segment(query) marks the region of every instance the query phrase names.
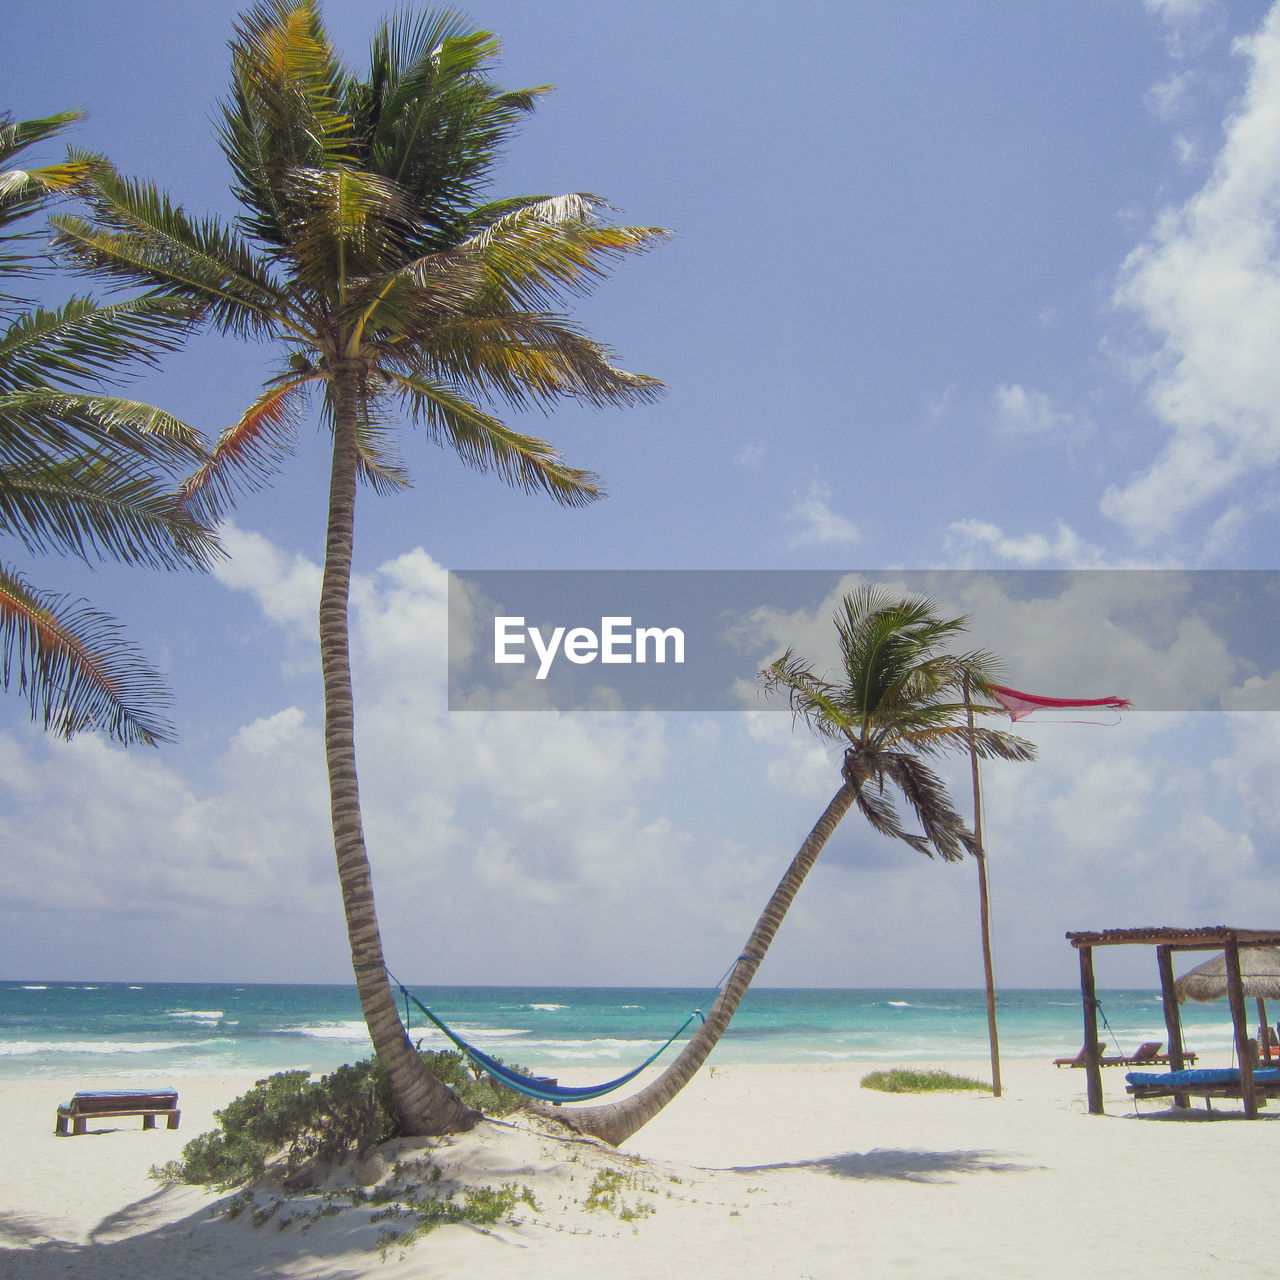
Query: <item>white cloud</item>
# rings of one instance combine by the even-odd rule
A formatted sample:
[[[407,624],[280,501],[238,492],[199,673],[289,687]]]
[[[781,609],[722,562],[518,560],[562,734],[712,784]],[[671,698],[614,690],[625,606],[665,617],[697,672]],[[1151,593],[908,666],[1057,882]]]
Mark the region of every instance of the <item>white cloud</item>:
[[[1239,43],[1250,62],[1246,89],[1236,113],[1227,121],[1225,141],[1204,187],[1181,207],[1164,210],[1146,242],[1128,256],[1115,297],[1116,305],[1133,312],[1155,339],[1155,351],[1141,366],[1150,405],[1170,438],[1157,460],[1126,484],[1109,488],[1102,501],[1103,513],[1125,525],[1143,543],[1171,533],[1189,514],[1280,462],[1280,242],[1276,220],[1280,214],[1280,102],[1280,6],[1275,7],[1255,36]]]
[[[259,534],[241,529],[228,520],[219,527],[219,537],[229,558],[214,563],[213,576],[228,587],[249,592],[269,619],[285,627],[294,638],[314,639],[321,582],[321,567],[300,554],[288,556]]]
[[[765,455],[766,449],[763,443],[757,441],[743,444],[738,453],[736,460],[738,464],[752,470],[759,470]]]
[[[1175,119],[1185,108],[1197,78],[1195,73],[1185,68],[1172,73],[1164,80],[1152,86],[1147,92],[1145,99],[1146,105],[1157,117],[1166,122]]]
[[[1061,520],[1052,535],[1031,533],[1020,536],[1009,535],[992,523],[971,518],[953,522],[948,528],[946,549],[953,562],[962,567],[970,567],[993,556],[997,561],[1023,568],[1047,566],[1067,568],[1097,567],[1103,561],[1100,550],[1086,542]]]
[[[1215,10],[1217,6],[1217,0],[1143,0],[1144,6],[1149,12],[1172,24],[1184,23],[1201,17]]]
[[[385,944],[396,971],[439,982],[713,983],[742,942],[787,863],[838,784],[838,754],[781,713],[721,717],[445,711],[445,573],[419,550],[358,577],[352,618],[362,795]],[[280,703],[262,709],[185,770],[182,756],[122,751],[90,737],[65,745],[27,729],[0,736],[0,844],[25,851],[8,865],[0,913],[0,962],[52,975],[336,981],[349,977],[332,851],[318,707]],[[1268,786],[1280,746],[1274,735],[1219,743],[1170,717],[1126,715],[1120,728],[1027,725],[1044,747],[1041,764],[987,769],[989,839],[997,850],[997,947],[1015,948],[1003,972],[1011,983],[1071,981],[1064,929],[1128,923],[1231,921],[1280,898],[1267,884],[1266,851],[1276,847],[1277,816]],[[972,934],[972,869],[940,867],[878,837],[853,813],[842,824],[780,936],[767,976],[776,984],[938,982],[941,954],[948,982],[981,982]],[[1142,700],[1233,674],[1219,640],[1158,591],[1161,575],[1088,575],[1041,608],[1002,592],[997,575],[980,575],[943,610],[975,615],[973,638],[1020,662],[1035,655],[1061,692],[1128,694]],[[831,610],[853,576],[811,609],[754,619],[760,644],[790,643],[820,666],[833,656]],[[265,603],[308,569],[262,544],[244,588]],[[1091,648],[1080,641],[1080,617],[1118,605],[1167,624],[1158,643],[1128,632],[1120,615]],[[1100,688],[1096,659],[1104,651],[1151,672],[1147,689]],[[926,914],[936,942],[931,960],[901,952],[901,929]],[[962,762],[948,773],[961,803],[967,786]],[[263,648],[296,626],[286,609]],[[1236,717],[1260,731],[1269,717]]]
[[[831,492],[830,487],[820,482],[814,482],[806,495],[797,500],[788,514],[787,520],[798,527],[789,544],[793,547],[849,544],[858,541],[860,537],[857,527],[849,520],[833,511],[830,506]]]
[[[998,385],[993,400],[997,426],[1004,432],[1011,435],[1039,435],[1065,431],[1071,427],[1075,420],[1071,414],[1054,409],[1047,393],[1030,390],[1017,383]]]

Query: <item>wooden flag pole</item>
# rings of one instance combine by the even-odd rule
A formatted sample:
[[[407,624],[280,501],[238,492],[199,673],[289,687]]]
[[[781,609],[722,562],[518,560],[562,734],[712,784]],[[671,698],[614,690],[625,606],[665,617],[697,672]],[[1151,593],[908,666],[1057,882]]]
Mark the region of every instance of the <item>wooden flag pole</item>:
[[[980,918],[985,980],[993,1097],[1000,1097],[1002,1093],[996,1012],[996,1004],[990,928],[990,907],[985,848],[983,844],[981,790],[979,769],[974,732],[974,715],[970,696],[969,675],[965,672],[963,688],[966,707],[970,750],[974,813],[973,832],[980,848],[976,856],[978,870]]]

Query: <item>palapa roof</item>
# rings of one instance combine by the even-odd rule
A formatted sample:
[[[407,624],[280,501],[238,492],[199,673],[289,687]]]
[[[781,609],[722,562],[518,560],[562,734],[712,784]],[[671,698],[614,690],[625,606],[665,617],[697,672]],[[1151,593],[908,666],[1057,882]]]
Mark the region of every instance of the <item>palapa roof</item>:
[[[1280,950],[1270,947],[1257,948],[1241,948],[1239,954],[1243,995],[1271,1000],[1280,996]],[[1225,998],[1227,991],[1226,954],[1220,954],[1191,970],[1176,981],[1174,987],[1178,1000],[1182,1002],[1189,998],[1199,1001],[1207,1001]]]
[[[1218,925],[1195,928],[1172,926],[1115,929],[1083,932],[1068,932],[1065,937],[1075,948],[1115,945],[1167,946],[1179,950],[1210,950],[1223,947],[1233,941],[1242,947],[1280,947],[1280,929],[1239,928]]]

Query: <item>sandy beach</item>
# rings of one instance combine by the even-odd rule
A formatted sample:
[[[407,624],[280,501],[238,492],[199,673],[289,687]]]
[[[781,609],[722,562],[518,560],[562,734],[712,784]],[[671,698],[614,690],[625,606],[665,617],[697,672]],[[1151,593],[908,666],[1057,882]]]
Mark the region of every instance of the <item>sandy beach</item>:
[[[274,1196],[261,1192],[250,1210],[229,1218],[230,1195],[157,1184],[147,1174],[211,1124],[211,1113],[253,1082],[247,1078],[182,1079],[182,1129],[143,1131],[139,1120],[115,1120],[82,1137],[53,1137],[54,1108],[67,1088],[59,1081],[24,1081],[1,1086],[6,1126],[0,1184],[0,1273],[12,1280],[60,1277],[293,1278],[308,1280],[434,1278],[463,1273],[516,1280],[658,1277],[666,1274],[830,1280],[847,1275],[957,1277],[1056,1275],[1198,1277],[1256,1270],[1270,1250],[1263,1227],[1269,1213],[1277,1112],[1253,1123],[1197,1108],[1192,1118],[1171,1119],[1151,1102],[1137,1119],[1118,1071],[1105,1072],[1108,1116],[1086,1115],[1083,1073],[1030,1060],[1005,1063],[1005,1097],[974,1094],[887,1095],[858,1087],[867,1064],[809,1067],[733,1065],[707,1070],[658,1118],[617,1153],[529,1120],[484,1124],[472,1134],[434,1144],[400,1142],[361,1172],[408,1178],[423,1158],[441,1167],[441,1182],[528,1188],[530,1195],[493,1229],[447,1225],[409,1244],[380,1248],[388,1219],[318,1192],[273,1206]],[[980,1075],[980,1063],[955,1063],[954,1069]]]

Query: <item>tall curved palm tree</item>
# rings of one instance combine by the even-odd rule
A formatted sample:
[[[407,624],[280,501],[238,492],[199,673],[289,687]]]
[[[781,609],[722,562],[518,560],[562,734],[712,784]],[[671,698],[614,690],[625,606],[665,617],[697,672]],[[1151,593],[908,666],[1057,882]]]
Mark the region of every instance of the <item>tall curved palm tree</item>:
[[[843,816],[855,805],[878,832],[903,841],[920,852],[952,862],[981,849],[952,804],[942,781],[925,762],[927,758],[972,747],[981,756],[1025,761],[1034,758],[1034,745],[1000,730],[969,726],[965,686],[981,696],[989,685],[994,660],[983,652],[952,653],[949,648],[964,632],[968,618],[940,619],[933,601],[923,597],[894,598],[878,587],[864,587],[845,597],[835,617],[841,661],[840,678],[831,682],[789,650],[759,675],[766,692],[786,692],[795,715],[823,737],[843,747],[840,786],[800,848],[760,916],[703,1024],[664,1073],[635,1095],[613,1104],[547,1113],[574,1128],[618,1145],[654,1117],[692,1078],[726,1030],[799,889]],[[892,793],[896,790],[918,818],[923,834],[906,831],[898,815]],[[1003,713],[1000,705],[979,703],[974,712]]]
[[[89,561],[106,558],[157,568],[206,568],[217,551],[216,540],[181,504],[177,479],[206,455],[197,432],[154,407],[102,391],[100,382],[117,380],[128,367],[151,363],[181,341],[188,310],[173,298],[141,297],[106,305],[81,296],[49,309],[10,289],[10,282],[39,275],[47,266],[32,251],[41,234],[22,228],[23,221],[79,190],[98,161],[88,155],[33,169],[13,165],[27,149],[66,130],[79,116],[71,112],[24,122],[0,115],[0,430],[0,532],[17,540],[29,554],[69,554]],[[14,565],[0,563],[0,683],[26,697],[34,720],[65,737],[95,727],[124,743],[155,744],[173,737],[162,710],[168,699],[162,678],[127,640],[114,620],[86,604],[36,589]]]
[[[284,355],[278,374],[219,442],[187,488],[194,510],[214,514],[239,484],[259,482],[276,467],[314,390],[333,440],[327,536],[319,613],[326,744],[335,849],[358,991],[375,1050],[388,1070],[402,1127],[415,1135],[457,1131],[478,1118],[428,1074],[408,1041],[385,970],[359,802],[347,615],[358,479],[384,490],[408,483],[389,438],[393,414],[401,414],[433,440],[451,445],[469,465],[573,507],[600,496],[596,477],[567,466],[549,444],[506,427],[485,403],[547,407],[566,396],[601,407],[650,401],[661,384],[613,367],[609,352],[561,314],[572,297],[589,291],[616,258],[649,247],[661,231],[608,224],[596,196],[526,197],[481,204],[495,156],[544,90],[502,91],[488,78],[498,41],[452,15],[400,15],[374,33],[368,72],[361,78],[343,66],[325,30],[315,0],[262,0],[239,21],[232,44],[232,87],[219,132],[244,211],[233,228],[209,218],[194,222],[153,186],[101,174],[92,219],[58,218],[59,243],[87,269],[192,302],[223,332],[277,343]]]

